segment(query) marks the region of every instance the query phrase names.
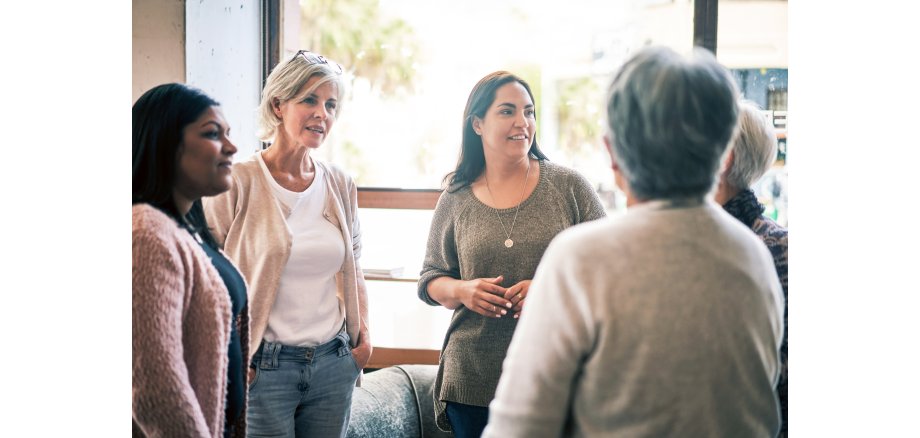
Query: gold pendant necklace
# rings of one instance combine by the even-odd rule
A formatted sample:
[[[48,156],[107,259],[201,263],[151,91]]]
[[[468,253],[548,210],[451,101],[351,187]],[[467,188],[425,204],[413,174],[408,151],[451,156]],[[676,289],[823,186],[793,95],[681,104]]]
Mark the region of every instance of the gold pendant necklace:
[[[495,210],[495,213],[499,220],[506,237],[504,244],[505,248],[510,248],[515,244],[511,237],[519,210],[524,198],[524,194],[526,190],[526,185],[529,178],[529,174],[531,167],[530,161],[528,157],[528,165],[524,181],[522,185],[521,194],[519,202],[517,205],[510,230],[506,230],[500,214]],[[491,191],[489,181],[486,173],[485,177],[488,191],[491,198],[492,198],[493,204],[498,205]]]

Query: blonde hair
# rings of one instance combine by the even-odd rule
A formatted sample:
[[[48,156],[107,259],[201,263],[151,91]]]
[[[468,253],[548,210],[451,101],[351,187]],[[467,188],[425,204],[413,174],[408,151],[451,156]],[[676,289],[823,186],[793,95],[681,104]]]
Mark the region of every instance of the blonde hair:
[[[334,83],[337,87],[338,92],[336,114],[341,114],[344,94],[344,82],[340,74],[335,71],[329,64],[319,63],[310,63],[296,53],[292,58],[278,64],[271,72],[262,91],[261,100],[258,110],[258,135],[261,140],[266,142],[273,139],[281,122],[280,118],[274,112],[272,102],[276,100],[281,103],[292,100],[299,100],[304,98],[320,86],[327,83]],[[308,89],[301,90],[308,81],[315,76],[321,78]]]

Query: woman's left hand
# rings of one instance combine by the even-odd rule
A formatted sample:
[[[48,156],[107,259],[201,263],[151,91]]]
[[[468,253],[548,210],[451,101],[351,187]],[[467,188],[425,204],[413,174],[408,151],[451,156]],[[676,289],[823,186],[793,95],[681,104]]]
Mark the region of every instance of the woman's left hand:
[[[357,346],[351,350],[355,361],[359,368],[363,370],[370,358],[372,351],[372,346],[370,345],[369,338],[366,334],[359,335],[359,337]]]
[[[504,298],[512,302],[513,308],[512,306],[513,318],[519,318],[522,310],[525,299],[529,291],[529,288],[532,280],[523,280],[508,288],[505,294]]]

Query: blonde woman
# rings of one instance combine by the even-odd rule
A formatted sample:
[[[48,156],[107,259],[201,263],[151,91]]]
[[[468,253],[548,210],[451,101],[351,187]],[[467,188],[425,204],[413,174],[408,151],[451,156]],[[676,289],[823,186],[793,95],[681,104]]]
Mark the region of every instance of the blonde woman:
[[[361,252],[361,232],[357,216],[356,187],[351,177],[336,166],[314,159],[310,154],[325,142],[340,112],[343,90],[341,67],[316,54],[302,50],[277,66],[270,74],[263,90],[260,111],[261,137],[272,145],[233,167],[234,184],[232,190],[206,203],[205,210],[217,240],[242,270],[250,284],[252,327],[248,424],[250,436],[345,436],[353,388],[372,351],[367,326],[367,300],[364,280],[358,260]]]

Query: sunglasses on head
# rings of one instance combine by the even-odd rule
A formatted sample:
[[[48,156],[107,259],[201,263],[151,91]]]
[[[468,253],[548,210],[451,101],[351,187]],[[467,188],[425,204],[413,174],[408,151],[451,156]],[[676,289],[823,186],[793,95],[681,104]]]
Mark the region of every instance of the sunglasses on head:
[[[313,53],[308,50],[299,50],[294,57],[300,56],[306,61],[308,65],[317,64],[325,64],[329,66],[338,74],[342,74],[343,72],[341,65],[330,61],[321,55]]]

